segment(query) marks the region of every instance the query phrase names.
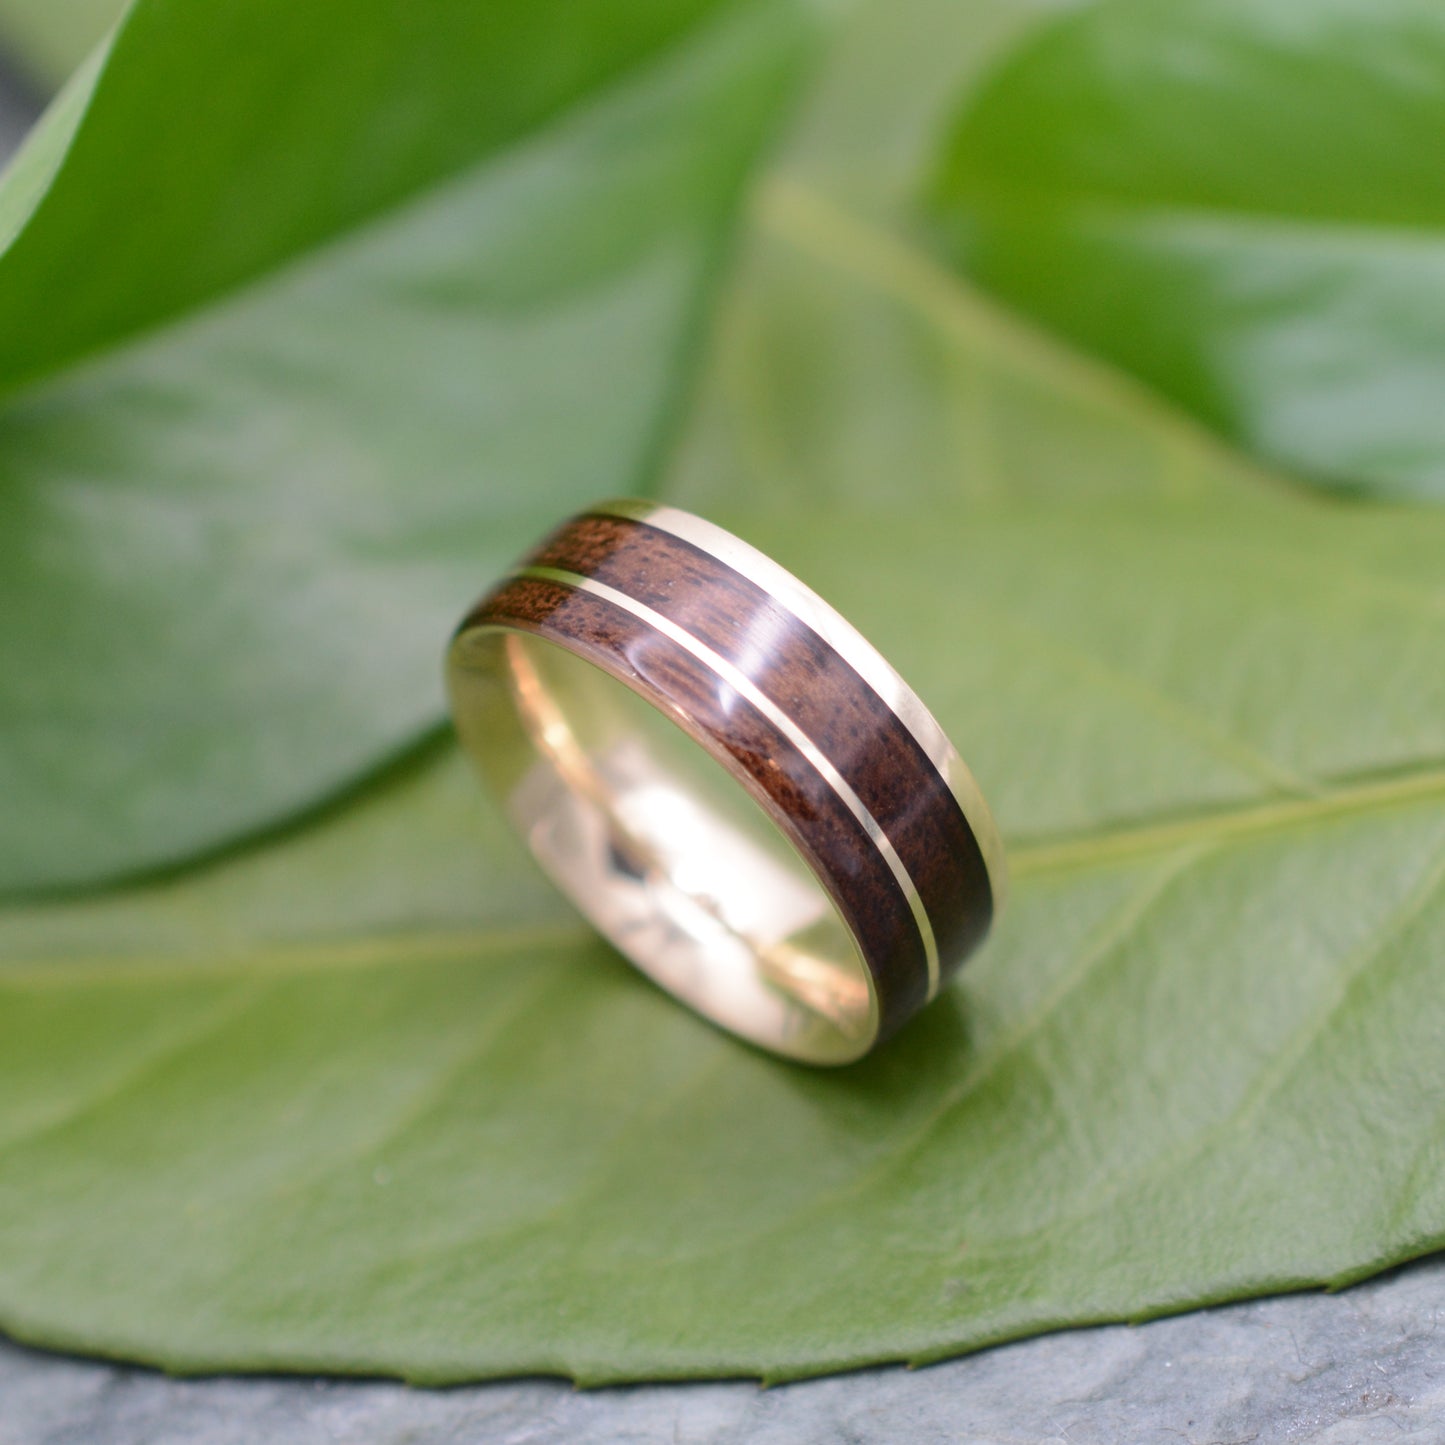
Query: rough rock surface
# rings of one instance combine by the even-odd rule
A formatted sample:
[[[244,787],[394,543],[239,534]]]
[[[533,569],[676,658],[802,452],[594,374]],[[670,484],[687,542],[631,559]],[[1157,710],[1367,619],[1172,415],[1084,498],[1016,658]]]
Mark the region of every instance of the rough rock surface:
[[[884,1369],[766,1390],[744,1382],[581,1391],[556,1381],[531,1380],[428,1393],[386,1383],[266,1379],[171,1380],[153,1373],[0,1347],[0,1445],[251,1445],[262,1440],[297,1445],[603,1445],[829,1445],[903,1441],[915,1445],[1242,1445],[1246,1442],[1333,1445],[1445,1441],[1445,1260],[1436,1258],[1335,1296],[1311,1294],[1253,1302],[1133,1327],[1096,1328],[1048,1336],[923,1370]]]

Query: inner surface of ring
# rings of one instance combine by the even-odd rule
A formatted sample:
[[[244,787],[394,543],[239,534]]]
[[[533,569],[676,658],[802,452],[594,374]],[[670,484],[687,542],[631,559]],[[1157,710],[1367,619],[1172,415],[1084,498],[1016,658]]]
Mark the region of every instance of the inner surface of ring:
[[[589,661],[533,635],[483,628],[458,640],[465,651],[453,673],[463,740],[483,767],[538,860],[605,936],[663,986],[720,1024],[768,1048],[815,1063],[845,1063],[865,1053],[878,1033],[878,998],[855,941],[829,894],[772,818],[732,774],[654,705]]]

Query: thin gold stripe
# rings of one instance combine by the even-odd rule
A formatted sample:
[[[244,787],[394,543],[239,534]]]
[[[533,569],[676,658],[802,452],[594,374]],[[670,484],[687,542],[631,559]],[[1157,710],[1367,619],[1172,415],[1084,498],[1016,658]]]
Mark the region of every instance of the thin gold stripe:
[[[699,548],[761,588],[821,637],[874,691],[919,745],[957,802],[979,846],[988,876],[995,916],[1002,912],[1007,890],[1007,868],[1002,843],[994,819],[971,772],[925,704],[876,648],[824,599],[770,557],[719,526],[680,509],[651,501],[621,499],[592,507],[593,512],[644,522]]]
[[[599,597],[626,611],[664,635],[710,669],[771,722],[824,779],[853,814],[881,854],[907,900],[923,944],[927,964],[929,1000],[937,994],[940,978],[940,966],[936,940],[930,919],[914,881],[888,837],[856,792],[814,742],[736,666],[672,621],[615,588],[569,570],[545,566],[530,566],[516,569],[511,576],[556,582]]]

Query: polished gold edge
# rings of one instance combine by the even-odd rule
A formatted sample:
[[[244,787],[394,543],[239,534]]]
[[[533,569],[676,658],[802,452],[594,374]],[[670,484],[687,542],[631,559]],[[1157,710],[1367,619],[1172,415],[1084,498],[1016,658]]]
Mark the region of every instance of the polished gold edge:
[[[884,859],[903,892],[918,929],[924,947],[928,976],[928,999],[935,997],[940,983],[940,961],[933,926],[916,885],[888,836],[851,786],[805,732],[733,664],[671,620],[615,588],[573,571],[546,566],[527,566],[514,570],[512,577],[552,581],[598,597],[630,613],[670,639],[705,666],[765,716],[791,743],[820,775],[854,815]]]
[[[1008,894],[1008,871],[1002,840],[990,809],[972,773],[928,708],[880,652],[830,604],[773,559],[723,528],[689,512],[660,503],[643,500],[618,499],[591,508],[595,512],[647,523],[703,550],[767,592],[827,642],[879,696],[918,743],[956,799],[979,846],[988,876],[995,918],[1002,912]]]

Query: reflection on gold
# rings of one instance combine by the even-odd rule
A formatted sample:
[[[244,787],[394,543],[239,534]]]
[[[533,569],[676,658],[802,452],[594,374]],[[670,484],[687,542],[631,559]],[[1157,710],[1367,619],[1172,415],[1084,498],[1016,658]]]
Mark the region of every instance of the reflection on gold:
[[[862,979],[846,974],[835,965],[784,940],[775,944],[753,945],[758,958],[760,977],[814,1013],[826,1019],[847,1037],[860,1037],[866,1028],[869,1004],[868,987]]]
[[[572,793],[592,804],[606,821],[609,846],[621,866],[635,878],[646,879],[682,894],[700,911],[745,944],[753,956],[760,981],[827,1022],[847,1038],[860,1038],[870,1026],[870,1000],[867,980],[789,939],[769,941],[737,926],[719,900],[698,889],[681,886],[678,868],[663,850],[625,822],[622,803],[577,737],[565,714],[546,685],[520,635],[510,633],[502,642],[517,715],[534,747]],[[848,950],[846,938],[831,939],[834,946]]]

